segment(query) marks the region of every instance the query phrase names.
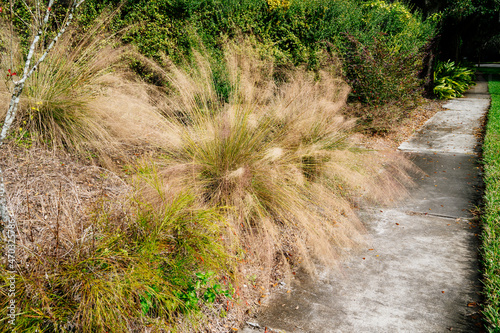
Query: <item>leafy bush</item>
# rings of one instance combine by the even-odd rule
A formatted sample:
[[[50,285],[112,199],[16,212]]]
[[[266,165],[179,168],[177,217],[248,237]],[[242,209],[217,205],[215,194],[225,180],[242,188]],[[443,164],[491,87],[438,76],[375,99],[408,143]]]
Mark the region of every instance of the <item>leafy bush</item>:
[[[350,96],[352,100],[358,100],[364,103],[375,105],[385,104],[392,101],[398,101],[402,104],[407,101],[417,96],[421,89],[421,80],[417,77],[421,68],[421,61],[422,57],[421,52],[417,51],[409,54],[401,53],[392,51],[388,45],[386,36],[382,35],[374,38],[374,43],[368,47],[364,46],[356,39],[352,36],[348,35],[349,45],[346,49],[344,61],[345,65],[345,71],[348,81],[353,89]]]
[[[464,92],[468,90],[474,83],[475,78],[474,71],[471,69],[457,65],[452,61],[448,60],[447,62],[439,62],[436,66],[434,74],[434,93],[441,99],[449,99],[458,97],[462,97]]]
[[[253,36],[264,45],[278,67],[288,67],[305,63],[310,69],[321,70],[321,56],[326,48],[344,61],[348,82],[355,82],[360,75],[373,74],[362,70],[358,73],[352,70],[352,66],[360,66],[356,62],[350,63],[353,50],[352,39],[356,40],[362,48],[372,53],[380,53],[387,58],[388,68],[377,67],[372,71],[384,74],[365,76],[366,89],[356,89],[362,100],[377,103],[389,96],[377,96],[373,99],[375,93],[364,94],[364,90],[371,91],[378,87],[381,81],[395,78],[397,83],[402,82],[407,73],[400,73],[401,59],[409,58],[404,64],[412,74],[419,70],[420,62],[424,55],[422,51],[425,44],[434,36],[436,23],[432,18],[424,22],[420,14],[410,12],[407,6],[400,2],[389,3],[381,0],[366,2],[347,0],[308,1],[254,0],[235,1],[231,0],[186,0],[170,1],[164,0],[123,2],[120,6],[117,0],[88,0],[84,11],[80,13],[78,18],[83,30],[92,25],[93,20],[110,7],[119,11],[108,26],[114,32],[120,31],[124,42],[136,45],[141,53],[166,66],[168,58],[178,65],[183,63],[187,68],[193,61],[193,49],[210,54],[213,68],[223,63],[222,47],[227,41],[239,36]],[[30,12],[23,6],[19,5],[17,17],[24,18],[16,24],[24,39],[29,35],[22,22]],[[221,68],[215,78],[220,84],[220,97],[227,100],[227,87],[225,83],[225,69]],[[415,91],[413,82],[402,95],[411,95]],[[362,67],[373,66],[374,64],[363,63]],[[403,96],[390,96],[394,101]],[[404,88],[399,87],[398,92]]]
[[[363,75],[366,89],[355,89],[363,102],[378,103],[389,98],[396,100],[415,93],[414,81],[407,87],[400,87],[390,96],[378,96],[375,91],[382,81],[396,80],[396,86],[409,76],[399,70],[403,64],[413,76],[419,70],[425,44],[433,37],[436,23],[432,18],[424,22],[419,13],[411,13],[405,4],[399,2],[389,3],[382,1],[360,2],[349,0],[306,1],[256,0],[235,1],[231,0],[193,0],[171,1],[163,0],[126,2],[120,5],[114,0],[88,0],[84,11],[79,14],[79,21],[84,31],[102,11],[109,7],[119,10],[108,27],[114,32],[121,31],[123,41],[136,45],[141,53],[165,66],[171,59],[176,65],[183,64],[186,68],[193,63],[193,50],[209,54],[214,68],[223,63],[222,47],[227,41],[239,36],[253,36],[268,49],[267,53],[271,55],[276,66],[285,67],[302,64],[316,70],[321,69],[321,57],[326,49],[343,60],[348,81],[352,84]],[[387,68],[382,68],[382,62],[374,64],[362,57],[351,64],[352,55],[359,47],[352,44],[353,39],[365,50],[386,59]],[[220,84],[220,96],[227,101],[228,94],[224,67],[219,69],[215,78]],[[371,72],[366,70],[368,66],[377,66]],[[23,31],[22,21],[18,23],[18,30]],[[353,70],[353,66],[366,68],[359,71]],[[18,8],[27,16],[26,8]]]
[[[406,5],[400,2],[387,3],[381,0],[367,2],[362,5],[364,15],[363,19],[367,26],[372,29],[378,26],[378,31],[386,33],[392,36],[395,39],[386,41],[394,48],[409,50],[414,50],[416,45],[411,44],[416,38],[425,41],[428,36],[421,35],[426,28],[422,23],[418,13],[413,14]]]
[[[396,86],[408,76],[399,69],[401,65],[408,67],[412,75],[419,69],[423,47],[433,35],[436,23],[432,20],[423,21],[419,14],[411,13],[405,5],[399,2],[389,4],[383,1],[375,1],[364,3],[348,0],[306,1],[251,0],[235,1],[230,0],[175,1],[157,0],[124,3],[120,16],[115,22],[114,28],[127,27],[124,40],[137,45],[142,53],[164,63],[166,54],[177,64],[192,61],[193,49],[210,54],[213,67],[223,62],[222,46],[229,40],[242,35],[248,37],[252,36],[266,47],[276,66],[284,68],[305,63],[310,69],[321,70],[321,57],[326,49],[345,61],[347,80],[353,82],[366,72],[353,71],[346,67],[360,64],[350,63],[353,50],[352,39],[356,40],[361,47],[373,53],[380,53],[379,65],[374,71],[382,72],[388,77],[380,79],[380,75],[370,76],[374,81],[366,80],[368,91],[379,86],[381,80],[396,79]],[[89,12],[94,12],[108,1],[95,0],[88,2]],[[377,102],[373,94],[361,95],[363,101]],[[414,83],[413,81],[403,95],[412,95],[415,90]],[[391,96],[375,96],[382,100],[388,97],[397,99],[401,96],[394,92]],[[389,68],[381,68],[383,55]],[[404,88],[399,86],[396,91],[401,92]],[[374,65],[366,63],[364,67]]]

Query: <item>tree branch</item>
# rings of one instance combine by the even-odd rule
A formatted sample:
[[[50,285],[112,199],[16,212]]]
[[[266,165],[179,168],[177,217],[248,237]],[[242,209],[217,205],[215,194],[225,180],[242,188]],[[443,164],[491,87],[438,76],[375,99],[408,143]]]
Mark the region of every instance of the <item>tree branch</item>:
[[[0,220],[4,222],[4,225],[2,225],[0,225],[0,232],[3,231],[5,225],[13,224],[14,223],[15,225],[15,218],[9,213],[8,209],[7,198],[4,180],[3,177],[3,172],[1,166],[0,167]]]
[[[18,81],[14,81],[14,88],[9,106],[2,129],[0,133],[0,148],[4,140],[8,134],[16,116],[21,94],[22,94],[26,81],[44,60],[55,45],[58,40],[72,22],[73,17],[75,10],[86,0],[74,0],[68,14],[66,22],[53,39],[41,57],[37,60],[33,66],[30,66],[37,46],[45,28],[47,26],[52,8],[55,0],[50,0],[48,4],[44,18],[38,29],[38,32],[35,36],[30,46],[24,67],[22,78]],[[0,220],[6,224],[15,223],[14,217],[8,212],[7,198],[3,175],[1,167],[0,168]],[[4,229],[0,224],[0,232]]]

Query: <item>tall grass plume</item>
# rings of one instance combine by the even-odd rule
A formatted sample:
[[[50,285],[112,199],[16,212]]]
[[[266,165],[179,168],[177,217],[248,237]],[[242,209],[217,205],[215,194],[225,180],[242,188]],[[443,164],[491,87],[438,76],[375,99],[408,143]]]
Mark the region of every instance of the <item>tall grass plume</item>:
[[[206,61],[198,61],[198,70],[190,73],[173,67],[168,73],[172,91],[171,102],[165,113],[179,139],[166,143],[167,148],[163,159],[156,162],[159,175],[163,180],[166,193],[193,192],[199,203],[209,207],[218,206],[227,207],[226,216],[231,225],[226,236],[246,247],[247,258],[255,260],[269,272],[277,255],[286,258],[293,257],[311,272],[315,270],[314,260],[329,262],[362,241],[363,228],[353,210],[352,198],[361,195],[367,198],[383,200],[404,191],[401,184],[410,182],[401,165],[386,156],[384,165],[379,154],[354,147],[349,138],[354,125],[353,120],[346,119],[339,113],[345,102],[349,89],[345,82],[335,76],[336,69],[314,73],[301,69],[290,70],[285,81],[277,81],[272,62],[259,58],[259,50],[247,43],[233,44],[226,49],[226,57],[232,85],[232,92],[228,103],[218,103],[213,88],[209,87],[211,68]]]
[[[118,46],[116,37],[106,33],[104,26],[113,18],[113,14],[103,15],[84,32],[74,29],[63,36],[46,59],[28,81],[26,90],[21,100],[19,116],[13,136],[19,139],[77,153],[81,156],[97,160],[109,167],[113,166],[112,159],[125,159],[128,155],[123,151],[154,145],[155,141],[152,137],[161,137],[164,131],[162,119],[154,106],[149,101],[147,85],[136,78],[127,67],[126,58],[134,53],[133,48]],[[19,40],[4,26],[1,33],[2,42],[15,44],[13,59],[21,58]],[[3,56],[1,66],[2,70],[10,69],[10,57]],[[10,83],[6,82],[0,93],[1,97],[9,96]]]

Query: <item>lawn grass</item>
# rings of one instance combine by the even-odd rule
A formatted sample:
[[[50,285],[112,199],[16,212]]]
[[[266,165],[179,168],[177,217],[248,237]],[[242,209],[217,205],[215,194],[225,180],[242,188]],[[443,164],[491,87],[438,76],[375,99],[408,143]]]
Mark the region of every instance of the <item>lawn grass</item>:
[[[489,82],[489,90],[492,99],[488,119],[486,134],[483,148],[484,152],[485,189],[484,200],[485,204],[483,218],[484,228],[482,240],[483,242],[482,252],[484,265],[484,286],[485,302],[484,313],[487,323],[489,332],[500,332],[500,68],[480,68],[486,74],[491,74]]]

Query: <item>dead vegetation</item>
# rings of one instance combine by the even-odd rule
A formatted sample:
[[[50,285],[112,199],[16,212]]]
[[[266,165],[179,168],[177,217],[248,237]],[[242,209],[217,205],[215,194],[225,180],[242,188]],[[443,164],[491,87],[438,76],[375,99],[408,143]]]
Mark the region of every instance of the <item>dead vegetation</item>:
[[[123,179],[109,170],[93,165],[85,165],[73,160],[68,156],[61,158],[55,153],[39,148],[24,149],[12,145],[2,150],[2,159],[9,188],[9,201],[13,212],[18,218],[19,244],[29,255],[35,255],[31,259],[37,258],[42,259],[46,256],[63,259],[75,253],[75,249],[82,245],[87,244],[91,231],[92,211],[102,197],[112,198],[118,208],[131,187]],[[28,264],[30,258],[26,257],[20,264],[24,263]]]

